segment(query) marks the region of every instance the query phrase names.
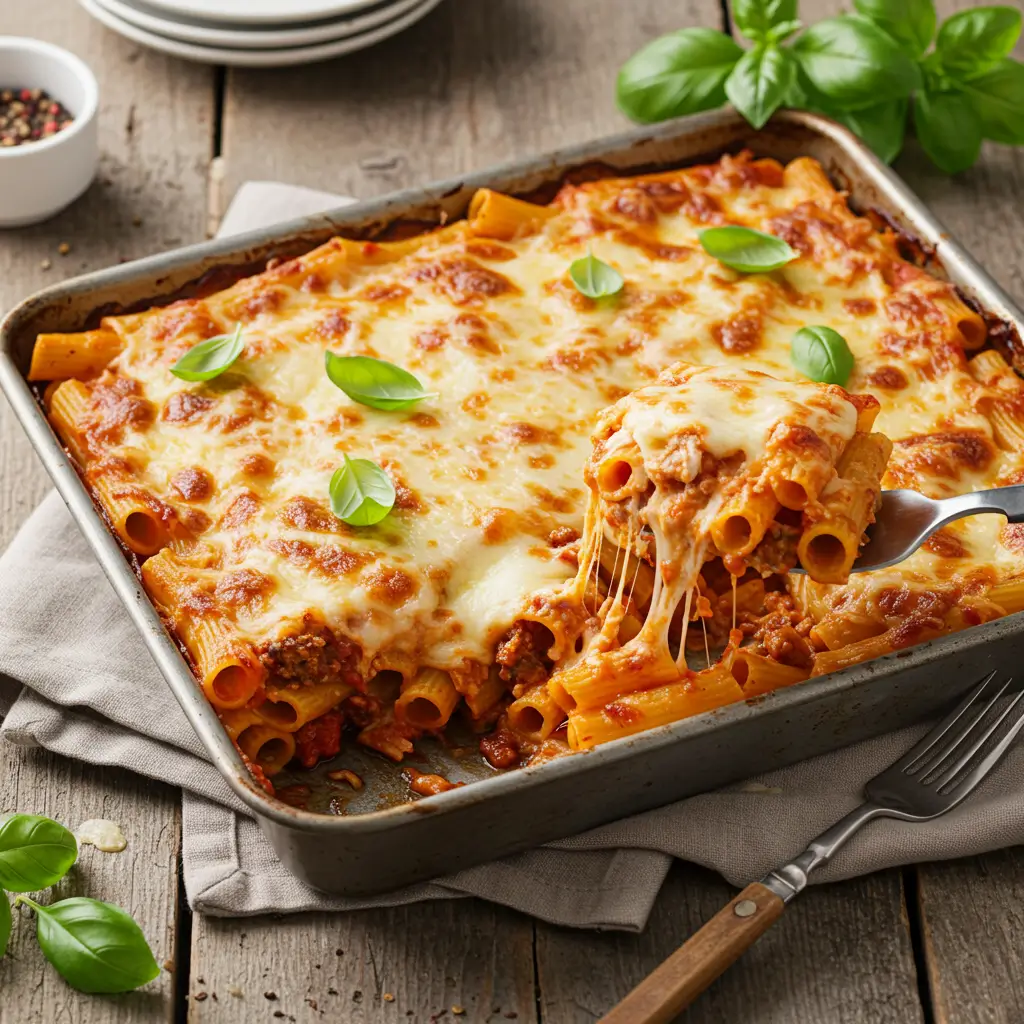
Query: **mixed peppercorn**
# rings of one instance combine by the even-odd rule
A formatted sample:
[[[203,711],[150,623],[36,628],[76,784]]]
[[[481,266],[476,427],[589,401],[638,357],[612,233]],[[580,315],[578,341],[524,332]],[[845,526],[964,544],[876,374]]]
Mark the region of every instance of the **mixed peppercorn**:
[[[0,147],[11,147],[40,140],[56,134],[71,125],[74,119],[70,112],[58,101],[41,89],[0,89]]]

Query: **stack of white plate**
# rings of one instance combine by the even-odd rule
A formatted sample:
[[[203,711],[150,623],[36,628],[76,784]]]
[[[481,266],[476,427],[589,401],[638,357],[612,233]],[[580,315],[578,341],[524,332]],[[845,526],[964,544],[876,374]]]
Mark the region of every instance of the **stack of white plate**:
[[[411,26],[439,4],[442,0],[79,0],[86,10],[109,28],[138,43],[181,58],[229,66],[270,67],[315,62],[367,48]]]

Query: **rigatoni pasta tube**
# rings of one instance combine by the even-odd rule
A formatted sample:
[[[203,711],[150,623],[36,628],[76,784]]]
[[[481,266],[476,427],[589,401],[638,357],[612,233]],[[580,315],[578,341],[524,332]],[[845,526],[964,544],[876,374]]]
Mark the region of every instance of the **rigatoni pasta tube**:
[[[868,616],[846,615],[841,616],[830,614],[814,625],[811,630],[811,638],[823,644],[830,650],[835,650],[880,634],[885,628],[881,622]]]
[[[733,677],[742,689],[745,697],[752,697],[790,685],[808,678],[811,670],[782,664],[769,657],[757,654],[743,647],[733,653],[730,670]]]
[[[772,491],[746,489],[740,493],[727,500],[711,525],[711,535],[719,554],[748,555],[759,543],[779,509],[780,503]]]
[[[62,381],[50,395],[49,412],[52,423],[78,463],[83,466],[87,460],[87,448],[84,435],[85,426],[91,407],[91,400],[89,388],[76,379]]]
[[[893,446],[887,437],[879,433],[865,434],[854,434],[837,467],[838,475],[819,496],[821,516],[805,524],[798,543],[797,552],[801,565],[813,580],[824,583],[846,583],[857,555],[863,531],[872,519],[881,491],[881,479]]]
[[[544,222],[557,214],[558,210],[523,201],[482,187],[473,195],[468,212],[468,220],[471,231],[478,236],[507,241],[535,232]]]
[[[480,719],[495,707],[508,691],[508,685],[500,678],[498,666],[492,665],[489,669],[487,677],[479,686],[473,688],[463,696],[472,718]]]
[[[572,749],[587,749],[601,743],[663,725],[743,699],[744,693],[728,670],[717,666],[688,682],[681,680],[644,691],[625,695],[603,708],[575,711],[569,715],[568,740]]]
[[[310,721],[319,717],[332,709],[353,691],[353,687],[340,683],[320,683],[293,687],[267,687],[265,700],[252,709],[263,722],[287,732],[294,732]]]
[[[513,702],[507,710],[509,724],[513,730],[524,735],[529,739],[540,740],[546,739],[565,719],[565,712],[554,700],[545,683],[541,683]]]
[[[679,670],[667,653],[660,660],[648,660],[639,672],[635,660],[635,651],[628,648],[602,652],[599,658],[585,658],[570,666],[556,671],[548,681],[549,690],[555,702],[565,710],[598,708],[639,687],[652,687],[679,677]]]
[[[34,345],[28,377],[29,381],[43,381],[65,378],[85,379],[96,376],[123,348],[122,340],[115,332],[104,328],[76,333],[53,333],[39,334]]]
[[[168,544],[171,536],[169,525],[145,499],[145,492],[136,486],[119,481],[100,479],[92,484],[101,498],[116,531],[127,546],[136,554],[144,556],[154,555]]]
[[[990,399],[989,417],[997,440],[1003,448],[1012,451],[1024,451],[1024,384],[997,350],[991,349],[980,352],[971,359],[968,365],[973,376],[997,392]]]
[[[251,725],[242,730],[236,740],[238,746],[250,761],[260,766],[266,776],[271,776],[282,770],[295,755],[296,741],[292,734],[261,723]]]
[[[459,696],[448,673],[434,668],[426,668],[420,670],[412,679],[403,683],[401,693],[396,703],[396,715],[417,728],[433,730],[440,729],[448,722],[459,700]]]
[[[264,673],[253,652],[232,636],[230,626],[218,617],[177,616],[175,625],[196,665],[203,690],[210,702],[220,710],[243,708],[262,685]],[[159,610],[170,616],[181,606],[189,586],[189,580],[182,568],[168,551],[164,550],[146,561],[142,567],[143,581]]]
[[[986,595],[988,599],[1002,608],[1009,614],[1024,610],[1024,578],[1005,582],[994,587]]]

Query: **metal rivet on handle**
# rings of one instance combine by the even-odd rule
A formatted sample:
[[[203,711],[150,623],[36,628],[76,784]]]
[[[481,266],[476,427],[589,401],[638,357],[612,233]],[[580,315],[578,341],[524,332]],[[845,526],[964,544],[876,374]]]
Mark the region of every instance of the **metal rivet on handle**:
[[[734,908],[735,915],[742,918],[748,917],[754,914],[757,910],[757,905],[753,900],[746,899],[737,903]]]

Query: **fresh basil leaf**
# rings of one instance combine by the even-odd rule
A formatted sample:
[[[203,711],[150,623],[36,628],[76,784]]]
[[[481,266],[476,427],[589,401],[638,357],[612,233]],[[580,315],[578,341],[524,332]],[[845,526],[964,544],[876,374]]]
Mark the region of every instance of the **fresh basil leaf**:
[[[838,17],[817,22],[796,39],[791,48],[799,63],[801,70],[815,90],[831,104],[847,110],[873,106],[883,97],[892,100],[906,97],[920,85],[920,73],[916,63],[894,40],[869,20],[853,17]]]
[[[8,945],[12,929],[12,914],[10,904],[5,893],[0,890],[0,959],[5,955]]]
[[[797,0],[732,0],[731,5],[733,24],[747,38],[760,42],[768,41],[768,32],[782,24],[795,22],[797,18]]]
[[[948,174],[955,174],[966,170],[976,162],[980,154],[982,139],[981,123],[966,96],[954,93],[931,94],[923,90],[914,96],[914,121],[915,133],[925,152],[940,170]]]
[[[796,66],[787,52],[774,45],[764,45],[748,50],[734,68],[726,83],[726,93],[729,100],[754,128],[761,128],[785,99],[796,76]]]
[[[798,329],[791,342],[791,361],[804,375],[814,381],[845,386],[854,367],[854,358],[844,338],[837,331],[825,326],[811,326]]]
[[[379,410],[390,411],[406,409],[427,398],[436,397],[437,393],[425,391],[417,378],[412,374],[390,362],[366,356],[339,356],[327,350],[325,354],[326,371],[330,380],[356,402]]]
[[[42,816],[15,814],[0,823],[0,889],[18,893],[36,891],[53,885],[66,875],[77,859],[78,847],[74,835],[58,822]]]
[[[946,19],[939,28],[935,49],[936,55],[943,69],[958,77],[968,76],[986,71],[1012,51],[1021,32],[1021,13],[1014,8],[1003,6],[991,6],[964,10]]]
[[[45,956],[70,986],[85,993],[120,993],[136,989],[159,977],[160,969],[139,926],[125,910],[111,904],[83,897],[69,898],[47,906],[42,906],[22,895],[14,902],[30,905],[37,913],[37,939]]]
[[[593,300],[612,296],[618,293],[624,286],[624,280],[620,272],[591,254],[576,260],[570,266],[569,271],[570,277],[579,292]]]
[[[771,43],[778,43],[784,40],[797,31],[802,27],[802,22],[798,20],[783,21],[772,27],[766,34],[765,41]]]
[[[720,107],[725,101],[724,82],[744,51],[732,38],[716,30],[704,28],[688,28],[657,38],[628,59],[620,70],[617,80],[617,103],[622,112],[635,121],[649,123]]]
[[[372,526],[383,520],[395,505],[396,493],[392,480],[384,470],[374,462],[364,459],[351,459],[345,454],[343,465],[332,476],[329,489],[332,510],[339,519],[352,526]]]
[[[1010,145],[1024,145],[1024,65],[1007,57],[996,64],[992,69],[962,85],[963,91],[979,121],[983,138]]]
[[[241,354],[244,347],[241,324],[237,324],[233,334],[216,336],[195,345],[179,359],[171,369],[172,374],[180,379],[192,382],[207,381],[216,377],[231,367]]]
[[[747,273],[766,272],[781,268],[799,255],[783,239],[749,228],[738,226],[724,226],[702,230],[698,235],[699,241],[706,252],[720,262],[736,270]]]
[[[891,163],[899,154],[903,147],[906,131],[908,100],[900,99],[853,111],[822,111],[846,126],[867,144],[878,157],[886,163]]]
[[[937,19],[933,0],[853,0],[856,10],[871,21],[896,41],[914,58],[921,58],[927,50],[935,34]]]

